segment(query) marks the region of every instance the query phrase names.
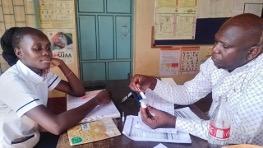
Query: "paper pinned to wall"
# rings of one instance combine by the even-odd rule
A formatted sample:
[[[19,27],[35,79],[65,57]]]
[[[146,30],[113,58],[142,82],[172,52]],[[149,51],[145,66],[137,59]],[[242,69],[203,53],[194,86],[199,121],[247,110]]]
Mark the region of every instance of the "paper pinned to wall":
[[[196,14],[197,4],[197,0],[189,0],[185,1],[177,0],[155,0],[155,38],[156,40],[177,39],[194,39],[195,37]]]
[[[52,53],[54,58],[58,58],[62,60],[67,64],[72,64],[74,61],[74,53],[75,53],[73,48],[73,44],[72,33],[71,31],[57,31],[49,29],[50,30],[45,30],[46,35],[48,36],[51,43],[51,47]]]
[[[214,18],[227,17],[231,17],[239,14],[246,13],[251,13],[261,16],[262,6],[262,0],[199,0],[198,2],[197,17],[200,18]]]
[[[51,0],[41,0],[39,1],[40,17],[40,24],[41,28],[73,28],[74,24],[74,1],[72,0],[61,0],[57,1]]]
[[[244,13],[252,13],[260,17],[261,17],[263,8],[263,0],[262,3],[245,3],[244,6]]]
[[[163,76],[167,76],[178,75],[179,69],[180,53],[181,53],[180,48],[174,48],[174,50],[161,50],[160,53],[160,75]]]
[[[169,77],[177,75],[188,74],[196,74],[199,70],[200,64],[201,64],[211,56],[212,48],[212,46],[178,46],[174,47],[161,49],[160,54],[160,76],[163,77]]]
[[[182,47],[181,50],[180,68],[180,72],[183,73],[194,73],[198,71],[199,69],[199,51],[200,47],[198,46],[194,46],[190,47]]]

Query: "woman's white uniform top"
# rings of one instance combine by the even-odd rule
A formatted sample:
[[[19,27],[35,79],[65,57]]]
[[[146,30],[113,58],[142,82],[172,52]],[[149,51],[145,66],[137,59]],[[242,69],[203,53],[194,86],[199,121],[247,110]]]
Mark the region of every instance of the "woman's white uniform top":
[[[34,146],[39,140],[39,136],[38,125],[34,121],[29,118],[25,116],[25,113],[30,110],[37,106],[42,105],[47,105],[48,97],[48,92],[56,87],[61,80],[59,77],[50,72],[45,76],[39,76],[20,61],[11,67],[5,72],[0,76],[0,147],[18,147],[29,148]]]

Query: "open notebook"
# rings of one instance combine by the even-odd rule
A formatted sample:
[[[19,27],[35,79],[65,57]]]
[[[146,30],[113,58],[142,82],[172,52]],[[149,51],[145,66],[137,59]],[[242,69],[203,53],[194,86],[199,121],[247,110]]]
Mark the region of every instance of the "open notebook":
[[[93,121],[99,120],[105,118],[116,118],[120,117],[120,114],[113,102],[111,101],[109,104],[101,106],[98,106],[91,111],[81,122],[81,123]],[[81,97],[76,97],[68,95],[67,98],[67,110],[69,110],[77,107],[87,102],[98,94],[98,93],[103,90],[96,90],[92,91],[87,91],[85,96]]]

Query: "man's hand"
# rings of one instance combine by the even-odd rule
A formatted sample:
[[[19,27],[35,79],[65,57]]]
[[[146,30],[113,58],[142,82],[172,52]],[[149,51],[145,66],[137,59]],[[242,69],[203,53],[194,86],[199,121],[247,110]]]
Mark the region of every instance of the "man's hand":
[[[110,100],[111,96],[110,92],[106,91],[108,90],[104,90],[100,92],[95,96],[95,97],[97,104],[100,105],[108,104],[111,100],[111,98]]]
[[[148,106],[147,108],[141,108],[140,111],[142,120],[145,124],[154,129],[157,128],[175,128],[176,118],[176,117],[172,115],[162,111],[156,109],[152,107]]]
[[[137,92],[143,91],[143,92],[147,89],[149,88],[153,90],[155,86],[157,81],[156,78],[152,77],[153,76],[148,76],[136,74],[131,80],[129,86],[130,89]]]

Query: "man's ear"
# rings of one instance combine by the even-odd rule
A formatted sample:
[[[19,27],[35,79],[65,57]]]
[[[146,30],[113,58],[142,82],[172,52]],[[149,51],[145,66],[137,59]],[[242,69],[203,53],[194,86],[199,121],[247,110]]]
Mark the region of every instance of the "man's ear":
[[[258,56],[262,51],[260,47],[258,46],[255,46],[251,47],[248,51],[248,56],[247,57],[248,61],[252,60]]]
[[[17,57],[20,59],[22,58],[22,53],[21,48],[15,48],[14,51]]]

